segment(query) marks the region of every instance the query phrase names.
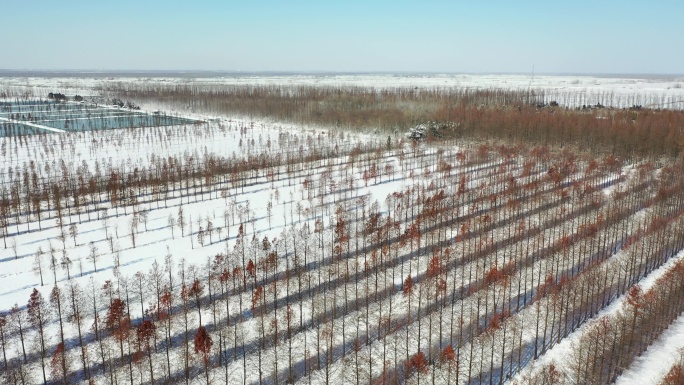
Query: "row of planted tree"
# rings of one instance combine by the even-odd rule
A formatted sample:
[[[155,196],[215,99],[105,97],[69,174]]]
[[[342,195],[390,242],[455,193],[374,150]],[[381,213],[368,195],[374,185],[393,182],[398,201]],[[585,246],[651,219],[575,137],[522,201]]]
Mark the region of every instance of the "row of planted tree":
[[[371,148],[348,147],[348,151],[291,163],[286,172],[268,172],[278,154],[263,154],[263,161],[246,168],[252,183],[273,184],[273,178],[300,185],[302,209],[276,239],[261,238],[248,218],[232,219],[238,236],[233,244],[226,235],[226,252],[207,257],[201,266],[174,263],[171,256],[148,272],[82,287],[71,280],[56,282],[47,302],[35,290],[26,309],[16,307],[0,321],[6,379],[30,383],[31,367],[42,367],[43,378],[55,381],[93,380],[108,383],[176,382],[197,379],[230,383],[330,382],[338,380],[350,383],[421,383],[502,382],[544,352],[682,248],[682,180],[679,166],[659,169],[646,162],[625,173],[618,159],[584,160],[567,153],[555,155],[543,148],[531,149],[481,146],[472,151],[432,150],[418,146],[395,148],[382,142]],[[177,206],[190,196],[219,200],[226,168],[208,168],[218,171],[205,180],[203,171],[180,173],[172,185],[183,191],[166,199]],[[150,191],[160,180],[145,184],[140,176],[125,187],[137,201],[118,201],[118,187],[93,193],[95,200],[134,211],[154,209],[161,199]],[[382,159],[401,158],[397,177],[405,187],[389,195],[382,206],[354,193],[362,183],[372,185],[396,179],[388,170],[382,179]],[[200,237],[202,230],[183,232],[181,237]],[[239,195],[238,185],[231,185],[230,195]],[[321,162],[310,168],[302,166],[311,160]],[[183,223],[181,209],[177,219],[171,222]],[[64,214],[73,220],[79,213]]]
[[[643,290],[639,285],[631,286],[618,312],[592,320],[582,333],[577,344],[573,346],[568,359],[572,361],[567,372],[562,372],[557,369],[555,364],[548,364],[525,381],[530,384],[561,384],[580,383],[595,384],[612,383],[643,352],[653,343],[668,326],[684,312],[684,301],[681,294],[684,289],[684,260],[680,259],[659,276],[648,290]],[[661,383],[669,385],[680,384],[683,378],[682,363],[680,358],[668,371]]]
[[[255,140],[256,135],[245,126],[231,126],[227,129],[219,124],[201,128],[159,127],[137,134],[93,132],[64,136],[39,135],[28,138],[6,139],[2,145],[3,151],[18,154],[0,173],[0,228],[7,248],[6,238],[14,234],[41,230],[45,220],[57,220],[60,226],[68,225],[61,219],[78,217],[78,221],[91,220],[140,210],[139,206],[167,206],[170,199],[185,198],[186,202],[222,197],[226,199],[265,176],[272,183],[306,173],[311,175],[337,167],[341,163],[349,163],[353,173],[355,164],[362,155],[374,154],[374,165],[368,174],[377,180],[379,173],[394,174],[394,169],[380,168],[381,149],[401,147],[402,141],[383,140],[361,141],[335,134],[304,134],[302,139],[295,133],[273,131],[265,135],[278,135],[277,144],[259,134],[258,144]],[[108,151],[116,153],[132,146],[145,149],[156,139],[160,139],[152,144],[163,156],[149,150],[134,163],[130,157],[115,159],[96,156],[105,147],[114,147]],[[239,142],[239,153],[209,152],[205,141],[221,141],[231,138]],[[78,163],[68,155],[88,152],[93,157]],[[31,159],[50,158],[42,164]],[[168,148],[183,148],[175,154]],[[55,148],[67,149],[55,154]],[[196,146],[184,145],[188,141]]]

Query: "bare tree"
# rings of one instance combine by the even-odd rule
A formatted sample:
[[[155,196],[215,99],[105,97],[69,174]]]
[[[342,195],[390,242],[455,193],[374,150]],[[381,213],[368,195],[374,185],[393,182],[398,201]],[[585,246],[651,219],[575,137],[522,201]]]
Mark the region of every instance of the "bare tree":
[[[206,232],[209,236],[210,240],[209,244],[211,245],[213,243],[212,238],[212,234],[214,230],[213,224],[212,221],[207,218],[207,223]]]
[[[0,349],[2,347],[4,368],[6,372],[8,369],[8,364],[6,350],[6,338],[8,326],[7,316],[4,314],[0,314]]]
[[[18,259],[18,255],[17,248],[16,239],[14,238],[12,238],[11,244],[11,248],[12,248],[15,258],[15,260]]]
[[[47,379],[45,369],[46,348],[45,339],[45,328],[48,318],[48,313],[45,302],[40,292],[34,288],[27,305],[29,320],[32,325],[38,330],[38,340],[40,351],[41,366],[44,384],[47,385]]]
[[[97,272],[96,261],[97,263],[98,255],[98,251],[97,247],[93,241],[92,240],[89,244],[90,253],[88,258],[93,261],[94,272]]]
[[[25,344],[25,329],[24,324],[26,320],[26,315],[24,311],[16,304],[15,304],[10,311],[10,321],[14,330],[19,334],[22,354],[24,363],[27,363],[27,358]]]
[[[57,258],[56,253],[51,244],[50,246],[49,263],[49,267],[53,274],[54,283],[56,286],[57,280],[57,271],[60,264],[60,263]]]
[[[70,304],[69,311],[69,321],[75,324],[78,335],[78,340],[81,356],[82,366],[84,378],[89,379],[90,375],[87,358],[87,348],[84,342],[82,330],[83,322],[83,317],[82,308],[84,299],[83,298],[84,294],[78,284],[71,281],[69,283],[69,291],[68,295]]]
[[[60,341],[55,352],[50,366],[54,377],[61,377],[64,384],[70,383],[67,378],[69,374],[69,370],[67,362],[67,355],[65,351],[64,328],[62,314],[62,307],[63,295],[56,283],[50,294],[50,303],[56,312],[60,333]]]
[[[135,212],[134,212],[133,216],[130,222],[130,235],[132,243],[133,248],[137,247],[136,246],[136,237],[138,229],[138,223],[139,219]]]
[[[73,263],[73,261],[69,258],[67,254],[66,249],[62,249],[62,257],[60,261],[60,264],[63,270],[67,271],[67,277],[69,281],[70,279],[70,269]],[[51,253],[52,251],[52,245],[51,247]]]
[[[140,222],[142,222],[144,226],[146,233],[148,230],[147,225],[148,223],[149,211],[147,210],[143,210],[139,212]]]
[[[76,223],[72,223],[68,228],[69,234],[72,238],[74,242],[75,247],[78,247],[77,240],[78,231]]]
[[[175,239],[174,230],[175,224],[176,226],[176,221],[173,215],[174,214],[169,214],[167,223],[172,232],[172,239]]]
[[[181,231],[181,236],[184,237],[184,230],[186,226],[186,222],[182,206],[179,206],[178,214],[178,218],[177,222],[176,222]]]
[[[39,275],[41,284],[42,287],[44,285],[43,276],[43,258],[44,252],[43,252],[41,247],[39,247],[34,256],[34,261],[32,271],[33,269],[34,274]]]

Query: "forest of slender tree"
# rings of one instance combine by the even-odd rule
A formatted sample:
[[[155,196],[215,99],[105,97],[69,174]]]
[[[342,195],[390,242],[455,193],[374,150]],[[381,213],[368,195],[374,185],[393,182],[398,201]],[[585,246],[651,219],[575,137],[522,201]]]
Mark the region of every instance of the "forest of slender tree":
[[[256,106],[264,102],[278,119],[335,124],[321,106],[336,99],[338,127],[358,124],[347,118],[360,109],[387,131],[369,134],[340,129],[299,131],[240,121],[215,121],[194,125],[0,138],[5,166],[0,169],[0,266],[9,266],[25,282],[27,295],[0,313],[0,382],[11,384],[331,384],[503,384],[514,380],[531,384],[612,384],[684,311],[684,162],[680,155],[684,117],[680,111],[646,109],[568,108],[547,104],[542,94],[529,101],[522,92],[372,92],[368,90],[303,88],[291,94],[272,87],[220,90],[140,85],[125,92],[126,98],[144,101],[168,96],[170,103],[193,103],[208,111],[259,113]],[[519,379],[515,376],[571,335],[577,336],[562,371],[555,363]],[[419,119],[450,122],[420,142],[393,133],[395,127],[414,124]],[[423,114],[382,118],[398,102],[434,106]],[[662,383],[675,385],[682,378],[681,360],[674,363]]]

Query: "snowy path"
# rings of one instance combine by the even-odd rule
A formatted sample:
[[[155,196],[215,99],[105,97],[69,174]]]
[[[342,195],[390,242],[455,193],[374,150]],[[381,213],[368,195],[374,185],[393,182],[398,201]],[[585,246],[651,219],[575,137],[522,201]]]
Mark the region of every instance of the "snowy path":
[[[14,124],[19,124],[41,129],[49,131],[56,133],[62,133],[66,132],[66,131],[46,126],[33,123],[25,121],[21,121],[9,119],[8,118],[0,117],[0,121],[6,122]]]
[[[621,375],[616,383],[621,385],[642,384],[657,384],[659,379],[650,379],[654,382],[643,382],[647,380],[642,376],[651,376],[662,371],[663,377],[677,357],[674,353],[680,347],[684,346],[684,315],[681,315],[660,337],[645,353],[630,365],[630,368]],[[592,320],[588,320],[540,357],[526,366],[507,383],[511,384],[524,383],[526,379],[552,362],[560,371],[569,371],[570,369],[572,351]],[[684,260],[684,251],[680,251],[676,256],[672,258],[639,282],[641,288],[646,291],[666,272],[679,260]],[[615,313],[620,310],[626,297],[622,295],[609,305],[596,314],[593,319],[598,319]],[[658,360],[663,360],[663,357],[668,357],[667,361],[655,367],[650,366]],[[673,353],[666,353],[663,348],[667,346],[667,351]],[[677,339],[677,343],[672,343],[672,339]]]
[[[684,349],[684,314],[681,314],[644,353],[634,361],[626,371],[619,377],[615,383],[617,385],[656,385],[660,383],[673,365],[679,358],[679,349]]]

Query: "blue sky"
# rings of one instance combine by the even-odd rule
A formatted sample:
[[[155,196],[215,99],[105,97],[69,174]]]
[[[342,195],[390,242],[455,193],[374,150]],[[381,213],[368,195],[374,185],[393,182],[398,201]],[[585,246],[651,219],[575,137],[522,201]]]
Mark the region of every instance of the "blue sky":
[[[684,1],[644,1],[618,0],[572,1],[402,1],[296,1],[229,1],[63,0],[3,0],[0,11],[0,69],[180,70],[431,72],[506,72],[529,73],[534,68],[536,73],[635,73],[684,74]]]

